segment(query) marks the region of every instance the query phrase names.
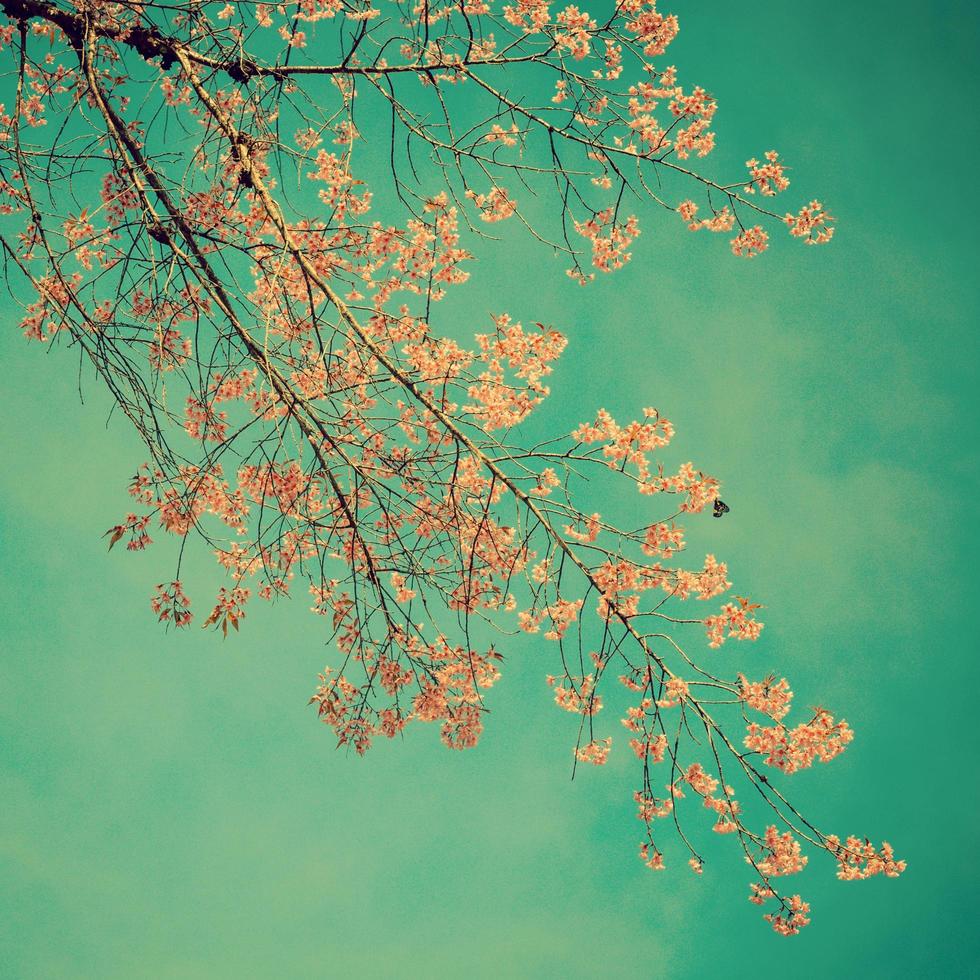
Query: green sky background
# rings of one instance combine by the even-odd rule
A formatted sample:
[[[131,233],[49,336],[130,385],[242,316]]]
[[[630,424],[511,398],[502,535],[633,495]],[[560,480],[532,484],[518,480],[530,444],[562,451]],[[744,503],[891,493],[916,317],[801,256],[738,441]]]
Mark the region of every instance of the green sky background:
[[[675,3],[683,28],[671,59],[719,96],[719,162],[734,165],[773,146],[793,165],[792,204],[818,194],[841,220],[831,247],[807,250],[778,233],[770,254],[751,263],[732,259],[722,238],[688,234],[677,220],[641,209],[644,230],[629,268],[582,291],[562,275],[563,263],[520,237],[481,246],[473,278],[444,311],[485,330],[487,310],[551,322],[571,335],[544,423],[568,428],[602,406],[625,418],[653,403],[677,424],[677,453],[723,479],[730,516],[698,525],[690,554],[710,549],[728,562],[737,590],[766,603],[763,639],[710,654],[734,671],[788,675],[801,705],[824,703],[848,719],[858,736],[843,758],[791,778],[793,797],[827,831],[890,840],[910,867],[899,881],[837,882],[832,862],[818,853],[793,885],[813,903],[813,925],[792,940],[775,936],[746,901],[748,872],[729,846],[695,879],[680,857],[659,876],[637,862],[632,769],[624,755],[568,781],[575,719],[555,708],[543,680],[555,648],[526,637],[511,646],[483,741],[473,753],[448,753],[428,726],[357,759],[335,751],[332,735],[305,706],[319,669],[332,658],[303,602],[251,610],[241,635],[224,642],[213,632],[163,633],[147,608],[153,584],[170,575],[164,552],[107,554],[101,534],[127,510],[126,483],[143,453],[89,383],[80,409],[73,355],[23,343],[10,310],[4,328],[0,492],[0,977],[78,977],[957,977],[976,973],[976,743],[977,370],[975,4],[726,2]],[[189,582],[211,583],[204,559],[190,567]]]

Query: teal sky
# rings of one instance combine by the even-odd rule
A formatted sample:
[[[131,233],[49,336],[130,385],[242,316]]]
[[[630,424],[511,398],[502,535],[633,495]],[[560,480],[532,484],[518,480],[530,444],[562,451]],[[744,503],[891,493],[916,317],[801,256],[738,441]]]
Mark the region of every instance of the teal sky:
[[[165,551],[108,554],[101,534],[127,510],[126,483],[144,455],[90,382],[81,408],[73,355],[23,343],[12,310],[4,315],[0,498],[0,977],[260,977],[956,977],[976,974],[976,694],[977,374],[975,41],[980,23],[974,4],[676,2],[683,32],[671,53],[682,73],[718,95],[719,168],[776,147],[793,167],[790,205],[819,195],[841,222],[830,247],[808,250],[777,233],[771,253],[751,263],[732,259],[722,238],[688,234],[677,219],[640,209],[644,230],[630,267],[583,290],[564,278],[563,263],[517,235],[478,246],[473,281],[445,304],[444,316],[485,330],[488,310],[553,323],[571,337],[540,424],[568,428],[601,406],[624,418],[653,403],[677,425],[676,455],[722,478],[731,515],[695,526],[690,555],[709,550],[728,561],[736,590],[766,604],[762,640],[713,653],[729,672],[786,674],[801,705],[825,704],[848,719],[858,737],[842,758],[783,782],[824,831],[888,839],[910,867],[899,881],[837,882],[832,862],[818,853],[793,884],[813,905],[813,925],[792,940],[775,936],[746,901],[748,874],[730,846],[696,880],[679,858],[665,874],[651,874],[637,861],[632,769],[623,754],[569,782],[574,719],[555,708],[544,682],[555,649],[526,637],[511,646],[483,741],[472,753],[447,753],[434,726],[348,758],[306,705],[318,671],[332,659],[304,602],[250,611],[241,636],[163,633],[148,609],[152,586],[170,574]],[[190,563],[189,588],[215,585],[206,557]]]

